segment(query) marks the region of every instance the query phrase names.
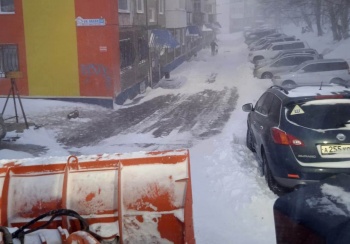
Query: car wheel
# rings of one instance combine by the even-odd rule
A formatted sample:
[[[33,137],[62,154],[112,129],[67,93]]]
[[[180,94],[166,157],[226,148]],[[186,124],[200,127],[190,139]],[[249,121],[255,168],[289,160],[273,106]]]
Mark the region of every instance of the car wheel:
[[[254,147],[253,141],[252,134],[250,127],[248,125],[246,136],[246,145],[249,150],[253,152],[255,152],[256,151]]]
[[[278,183],[274,178],[270,169],[269,166],[267,159],[264,153],[263,153],[262,157],[263,161],[263,165],[264,171],[265,179],[270,190],[274,193],[279,196],[283,195],[291,190],[289,189],[278,184]]]
[[[282,84],[282,86],[288,89],[294,89],[296,86],[295,82],[290,80],[286,80],[288,81],[284,81]]]
[[[272,73],[268,72],[266,72],[262,74],[262,79],[272,79],[273,76]]]

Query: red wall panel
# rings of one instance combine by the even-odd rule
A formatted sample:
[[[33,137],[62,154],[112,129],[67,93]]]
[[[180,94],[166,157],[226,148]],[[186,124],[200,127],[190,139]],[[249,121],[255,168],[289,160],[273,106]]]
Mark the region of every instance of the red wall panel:
[[[27,72],[26,55],[25,42],[23,17],[22,0],[14,0],[15,10],[15,14],[0,14],[0,24],[1,28],[0,35],[0,44],[18,44],[19,66],[20,70],[23,74],[23,78],[16,80],[20,95],[28,95],[28,87]],[[0,78],[0,95],[7,95],[9,91],[10,87],[10,80],[5,78]]]
[[[77,26],[78,58],[79,68],[80,90],[82,96],[114,96],[115,92],[120,91],[120,77],[119,48],[118,12],[117,1],[113,0],[96,1],[94,0],[75,0],[76,16],[85,20],[102,18],[106,20],[106,25],[102,26]]]

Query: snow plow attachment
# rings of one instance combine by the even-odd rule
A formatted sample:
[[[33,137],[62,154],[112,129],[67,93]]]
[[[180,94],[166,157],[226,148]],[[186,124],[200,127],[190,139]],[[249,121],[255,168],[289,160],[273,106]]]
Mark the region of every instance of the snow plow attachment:
[[[22,243],[175,243],[195,243],[192,214],[192,199],[189,154],[188,150],[158,152],[144,152],[87,156],[70,156],[67,162],[47,162],[41,158],[42,165],[30,165],[30,162],[6,162],[2,159],[3,166],[0,170],[1,203],[0,220],[1,224],[0,233],[3,237],[9,236],[8,230],[13,239],[22,239]]]

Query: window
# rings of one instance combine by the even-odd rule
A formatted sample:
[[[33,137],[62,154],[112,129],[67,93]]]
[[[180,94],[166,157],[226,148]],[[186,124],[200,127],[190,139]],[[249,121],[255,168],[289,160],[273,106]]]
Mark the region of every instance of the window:
[[[335,63],[330,63],[329,66],[328,70],[332,71],[335,70],[348,70],[349,68],[348,64],[345,62],[333,62]]]
[[[274,96],[270,93],[264,93],[261,98],[257,101],[255,108],[256,111],[264,115],[267,115],[270,109],[272,102]]]
[[[7,44],[5,45],[0,45],[0,77],[5,77],[5,73],[9,71],[19,71],[18,56],[18,54],[17,45],[11,44]]]
[[[132,45],[132,42],[130,38],[126,39],[120,40],[120,65],[121,69],[124,69],[132,65],[134,61],[135,57],[134,53],[134,49]]]
[[[300,42],[296,42],[298,43],[289,44],[290,47],[287,49],[292,49],[305,48],[304,43]]]
[[[337,102],[328,102],[328,104],[326,99],[324,104],[318,104],[298,103],[301,108],[305,112],[296,116],[291,113],[296,105],[295,103],[291,104],[286,107],[287,112],[286,113],[288,120],[301,126],[314,129],[328,129],[344,127],[349,123],[350,119],[350,113],[348,112],[350,109],[350,104],[348,104],[346,100],[339,99]]]
[[[179,0],[179,9],[180,9],[184,10],[185,8],[185,0]]]
[[[294,65],[298,65],[306,61],[313,60],[314,58],[310,56],[298,56],[294,58],[296,59],[295,60]]]
[[[272,103],[270,108],[269,115],[272,121],[276,124],[280,123],[279,122],[280,116],[281,105],[282,103],[280,99],[275,96],[274,95]]]
[[[149,11],[149,22],[155,22],[156,21],[155,16],[155,8],[149,8],[148,13]]]
[[[295,57],[286,57],[288,58],[284,58],[277,61],[271,66],[273,67],[289,66],[295,65]]]
[[[272,49],[273,50],[283,50],[283,45],[275,45],[277,46],[273,46]]]
[[[200,12],[201,8],[200,10],[201,7],[201,3],[199,2],[194,2],[194,12]]]
[[[137,13],[143,13],[144,11],[144,0],[137,0],[136,4],[137,2]]]
[[[14,13],[15,9],[14,8],[14,0],[0,0],[0,14],[9,14]]]
[[[129,0],[118,0],[118,6],[119,12],[129,12]]]
[[[159,0],[159,14],[164,14],[164,0]]]
[[[303,71],[308,73],[311,72],[317,72],[322,70],[322,69],[321,65],[323,64],[310,64],[303,68]]]

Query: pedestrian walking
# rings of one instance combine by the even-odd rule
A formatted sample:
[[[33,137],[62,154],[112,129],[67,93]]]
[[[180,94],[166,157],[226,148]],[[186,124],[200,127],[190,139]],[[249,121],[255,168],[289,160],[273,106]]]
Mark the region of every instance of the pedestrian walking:
[[[214,39],[210,44],[211,48],[211,52],[212,56],[216,55],[218,52],[218,45]]]

